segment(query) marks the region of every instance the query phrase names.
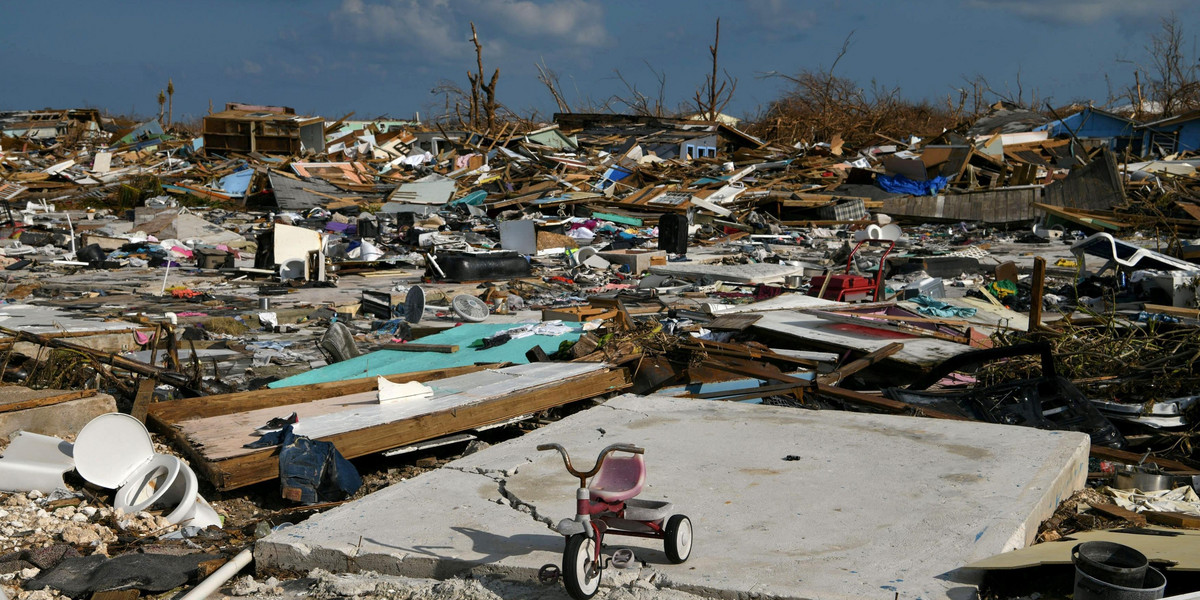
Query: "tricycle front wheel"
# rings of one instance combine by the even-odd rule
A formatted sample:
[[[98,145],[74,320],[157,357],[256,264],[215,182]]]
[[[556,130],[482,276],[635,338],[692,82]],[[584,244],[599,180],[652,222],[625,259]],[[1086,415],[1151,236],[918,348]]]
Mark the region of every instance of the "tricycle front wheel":
[[[685,562],[691,554],[693,536],[692,525],[688,517],[680,514],[669,517],[665,529],[665,553],[671,562],[677,564]]]
[[[601,576],[601,566],[596,560],[596,540],[590,538],[583,534],[576,534],[569,537],[564,550],[562,572],[565,586],[569,594],[576,600],[587,600],[591,598],[597,593]]]

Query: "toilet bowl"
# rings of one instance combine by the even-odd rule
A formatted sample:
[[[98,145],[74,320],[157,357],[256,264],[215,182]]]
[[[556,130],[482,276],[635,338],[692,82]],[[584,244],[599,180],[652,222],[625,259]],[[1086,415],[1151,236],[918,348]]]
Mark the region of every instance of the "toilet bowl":
[[[75,468],[84,479],[99,486],[116,490],[113,506],[127,513],[134,513],[152,508],[161,509],[167,522],[186,526],[204,527],[221,524],[220,517],[199,494],[197,478],[190,468],[176,457],[155,452],[149,433],[141,422],[125,413],[110,413],[94,418],[80,431],[74,445]]]

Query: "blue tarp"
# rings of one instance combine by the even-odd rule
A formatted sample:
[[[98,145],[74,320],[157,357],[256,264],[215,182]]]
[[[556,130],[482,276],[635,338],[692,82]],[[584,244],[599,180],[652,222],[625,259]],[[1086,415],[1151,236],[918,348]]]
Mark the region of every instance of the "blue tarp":
[[[245,165],[241,170],[236,171],[222,178],[218,181],[217,186],[226,194],[232,197],[243,197],[247,194],[255,170]]]
[[[973,316],[977,313],[977,309],[970,307],[961,307],[952,305],[943,301],[922,295],[911,298],[911,301],[919,305],[918,312],[924,315],[946,318],[967,317]]]
[[[478,363],[505,362],[524,364],[528,362],[524,354],[537,345],[548,353],[556,352],[563,341],[576,341],[582,333],[581,323],[563,323],[572,328],[572,332],[558,336],[535,335],[512,340],[500,346],[479,350],[471,346],[498,332],[516,327],[524,323],[477,323],[461,325],[415,341],[425,344],[458,345],[460,350],[450,354],[431,352],[408,352],[381,350],[305,372],[268,384],[269,389],[316,383],[338,381],[443,368],[466,366]]]
[[[911,195],[915,196],[932,195],[948,185],[948,181],[945,177],[939,176],[926,181],[915,181],[903,175],[888,175],[880,174],[875,177],[878,185],[886,191],[894,193]]]

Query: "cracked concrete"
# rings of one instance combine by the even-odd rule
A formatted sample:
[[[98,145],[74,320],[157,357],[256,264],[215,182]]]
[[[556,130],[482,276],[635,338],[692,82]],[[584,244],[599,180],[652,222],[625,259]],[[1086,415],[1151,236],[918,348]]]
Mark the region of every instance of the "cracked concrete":
[[[651,397],[623,396],[539,430],[484,450],[266,537],[255,546],[259,567],[346,572],[370,571],[412,577],[497,576],[508,581],[534,582],[540,566],[560,563],[564,539],[546,526],[573,514],[575,481],[554,452],[536,452],[538,443],[559,442],[575,453],[576,466],[589,467],[599,449],[613,442],[631,442],[645,447],[648,476],[642,498],[670,500],[694,522],[696,543],[691,560],[681,565],[668,564],[660,540],[606,537],[606,552],[629,546],[648,567],[624,572],[605,571],[602,591],[618,598],[632,589],[607,587],[635,580],[654,589],[646,598],[669,591],[721,598],[839,598],[884,597],[959,598],[974,594],[973,580],[955,570],[965,563],[1023,545],[1035,534],[1038,523],[1085,480],[1088,443],[1085,435],[982,424]]]

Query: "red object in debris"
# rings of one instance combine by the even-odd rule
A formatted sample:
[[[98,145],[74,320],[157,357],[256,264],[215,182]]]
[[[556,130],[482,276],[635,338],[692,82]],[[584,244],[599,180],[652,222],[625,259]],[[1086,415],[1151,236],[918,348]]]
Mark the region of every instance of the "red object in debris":
[[[858,243],[847,258],[846,273],[840,274],[814,276],[810,281],[809,296],[818,296],[828,300],[841,301],[878,300],[883,283],[883,274],[886,258],[895,245],[894,240],[868,239]],[[868,245],[887,244],[888,246],[879,259],[879,267],[872,278],[851,274],[854,256],[864,244]]]
[[[186,299],[192,299],[203,295],[204,293],[189,289],[174,289],[170,291],[173,298]]]

